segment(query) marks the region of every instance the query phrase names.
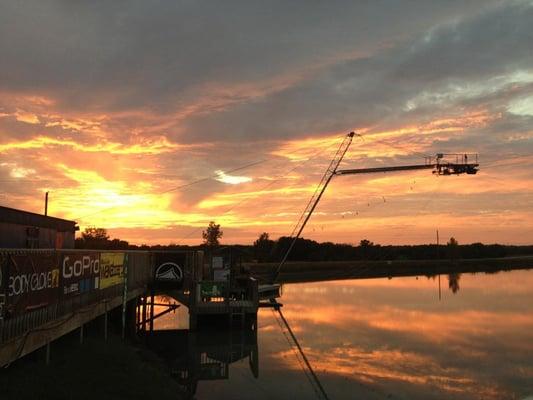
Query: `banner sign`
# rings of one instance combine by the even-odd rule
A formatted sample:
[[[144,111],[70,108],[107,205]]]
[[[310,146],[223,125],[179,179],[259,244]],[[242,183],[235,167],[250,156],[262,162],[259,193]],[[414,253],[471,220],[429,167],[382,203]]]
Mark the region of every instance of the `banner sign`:
[[[124,273],[124,269],[125,253],[101,253],[100,258],[100,288],[102,289],[123,283],[125,274]]]
[[[95,252],[81,253],[64,253],[62,258],[61,281],[61,292],[63,296],[71,296],[76,295],[100,288],[100,254]]]
[[[187,257],[187,253],[169,252],[162,252],[160,253],[155,253],[155,280],[160,283],[165,283],[177,288],[181,287],[186,279],[186,269],[185,271]]]
[[[202,298],[215,297],[224,297],[227,291],[227,283],[225,282],[202,281],[200,284],[200,294]]]
[[[4,267],[2,273],[2,279],[5,292],[4,316],[14,316],[58,302],[58,292],[60,272],[56,254],[8,254],[4,263]]]

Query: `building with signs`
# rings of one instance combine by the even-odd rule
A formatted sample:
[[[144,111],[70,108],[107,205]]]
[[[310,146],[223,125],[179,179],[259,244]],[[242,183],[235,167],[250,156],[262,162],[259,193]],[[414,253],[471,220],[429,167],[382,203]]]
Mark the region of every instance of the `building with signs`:
[[[67,220],[43,215],[11,208],[0,206],[0,248],[26,248],[69,249],[74,248],[75,238],[75,231],[79,229],[74,221]]]

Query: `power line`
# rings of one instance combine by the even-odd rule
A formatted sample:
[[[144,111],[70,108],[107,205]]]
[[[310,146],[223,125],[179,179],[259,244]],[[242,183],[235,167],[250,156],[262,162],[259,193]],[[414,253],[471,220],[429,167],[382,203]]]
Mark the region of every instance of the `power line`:
[[[181,189],[195,185],[209,180],[214,179],[220,175],[215,174],[206,177],[177,186],[168,189],[156,194],[160,195],[175,191]],[[268,159],[264,159],[258,161],[252,162],[230,170],[223,171],[224,174],[228,174],[248,168],[268,161]],[[90,216],[93,216],[102,212],[107,211],[121,207],[122,206],[118,205],[98,210],[93,213],[87,214],[74,219],[76,220],[81,220]]]
[[[296,170],[302,167],[320,155],[328,150],[332,147],[336,145],[336,143],[332,143],[325,148],[321,149],[314,153],[308,158],[304,161],[297,161],[302,164],[296,166],[285,172],[276,176],[275,179],[259,189],[259,193],[260,192],[264,191],[271,187],[282,179]],[[233,205],[223,212],[220,216],[223,216],[250,200],[250,198],[246,198]],[[177,244],[181,243],[183,240],[187,239],[200,230],[204,227],[198,227],[185,236],[180,239]]]
[[[429,155],[417,151],[413,151],[403,146],[397,145],[398,144],[393,144],[384,140],[378,139],[371,136],[369,137],[375,142],[383,144],[396,149],[399,150],[406,151],[410,151],[411,154],[416,154],[421,156],[425,158],[425,157],[429,157]],[[362,134],[361,137],[363,138]]]
[[[215,174],[210,176],[199,179],[188,183],[171,188],[161,192],[158,194],[164,194],[181,189],[200,183],[213,179],[217,178],[220,174]],[[246,164],[242,166],[229,170],[221,172],[224,174],[228,174],[249,168],[256,165],[269,161],[269,159],[263,159],[258,161]]]
[[[167,189],[161,192],[157,193],[157,195],[160,195],[182,189],[217,178],[221,174],[219,173],[211,175],[190,182]],[[222,171],[223,174],[229,174],[261,164],[272,160],[274,158],[264,158],[258,161],[251,162],[232,169],[226,171]],[[75,220],[80,220],[86,218],[90,216],[96,215],[102,212],[107,211],[121,207],[120,205],[117,205],[98,210],[98,211],[75,218]],[[320,153],[330,148],[331,145],[323,149],[319,150],[316,154]],[[309,157],[305,162],[306,164],[310,159]],[[315,155],[311,156],[314,157]]]

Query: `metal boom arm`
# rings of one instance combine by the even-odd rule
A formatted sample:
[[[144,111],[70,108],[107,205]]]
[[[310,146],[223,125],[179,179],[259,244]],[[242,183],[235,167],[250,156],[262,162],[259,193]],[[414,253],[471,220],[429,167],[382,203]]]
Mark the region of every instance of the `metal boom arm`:
[[[277,278],[280,271],[311,216],[332,178],[336,175],[345,175],[375,173],[429,169],[433,169],[433,174],[442,175],[477,174],[479,166],[477,154],[446,154],[440,153],[433,157],[427,157],[424,164],[368,168],[336,170],[343,159],[352,141],[355,133],[351,131],[344,139],[328,167],[309,202],[300,217],[291,234],[293,240],[276,270],[273,277],[274,282]],[[448,159],[451,155],[452,160]]]
[[[348,175],[387,172],[392,172],[416,170],[427,169],[433,169],[433,173],[437,175],[457,175],[466,173],[467,174],[476,174],[478,170],[479,164],[477,160],[477,154],[451,154],[451,156],[455,156],[455,160],[449,161],[443,158],[445,154],[439,154],[435,157],[426,157],[426,162],[422,164],[394,166],[381,167],[337,170],[334,175]]]

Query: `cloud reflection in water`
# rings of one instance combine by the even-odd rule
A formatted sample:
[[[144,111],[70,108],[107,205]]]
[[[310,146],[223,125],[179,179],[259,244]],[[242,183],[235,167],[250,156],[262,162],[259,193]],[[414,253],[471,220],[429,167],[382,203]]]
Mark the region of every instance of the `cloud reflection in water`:
[[[289,285],[284,288],[284,313],[298,336],[311,362],[333,398],[349,398],[357,383],[378,397],[407,398],[437,398],[480,399],[524,398],[533,392],[533,290],[533,274],[528,270],[494,274],[462,274],[461,279],[461,290],[454,294],[446,279],[442,279],[444,293],[442,301],[438,301],[437,280],[429,278],[410,278],[340,281],[336,282]],[[275,334],[276,322],[270,312],[263,312],[260,318],[264,342],[261,349],[267,364],[274,363],[290,370],[300,370],[300,365],[286,343],[284,348]]]

